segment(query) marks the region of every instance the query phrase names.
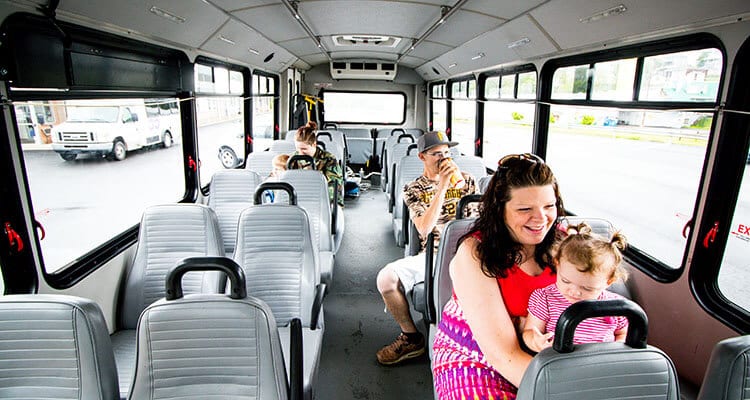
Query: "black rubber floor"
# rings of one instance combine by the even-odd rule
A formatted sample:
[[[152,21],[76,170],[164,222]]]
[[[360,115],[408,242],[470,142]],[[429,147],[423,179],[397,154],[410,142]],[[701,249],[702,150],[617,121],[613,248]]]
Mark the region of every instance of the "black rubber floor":
[[[391,367],[379,366],[374,355],[378,349],[393,340],[399,333],[398,327],[389,314],[384,313],[384,306],[376,287],[375,279],[379,269],[387,263],[402,256],[404,251],[395,245],[391,225],[391,218],[387,211],[384,192],[375,187],[362,193],[358,199],[347,200],[345,211],[346,230],[341,247],[336,256],[333,285],[324,303],[325,329],[316,398],[320,400],[359,399],[433,399],[432,380],[428,356],[422,356]]]

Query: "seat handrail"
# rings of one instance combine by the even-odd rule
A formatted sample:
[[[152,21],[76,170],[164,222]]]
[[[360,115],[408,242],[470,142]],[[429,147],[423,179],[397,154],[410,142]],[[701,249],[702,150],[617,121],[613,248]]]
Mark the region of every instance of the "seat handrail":
[[[262,199],[263,193],[267,190],[282,190],[287,192],[289,199],[289,205],[297,205],[297,196],[295,191],[292,185],[286,182],[278,182],[268,181],[260,184],[256,189],[254,196],[254,204],[257,205],[262,204]]]
[[[574,351],[573,341],[575,330],[579,323],[588,318],[608,316],[623,316],[627,318],[629,323],[625,344],[633,348],[642,349],[647,347],[648,320],[645,312],[639,305],[632,301],[625,299],[616,299],[612,300],[583,300],[570,305],[559,318],[556,325],[553,346],[554,350],[560,353],[569,353]]]
[[[166,300],[176,300],[183,297],[182,278],[187,272],[196,271],[222,271],[228,276],[231,286],[229,297],[233,299],[242,299],[247,297],[244,272],[240,266],[233,260],[225,257],[189,257],[181,260],[172,268],[168,271],[165,279],[166,291]]]

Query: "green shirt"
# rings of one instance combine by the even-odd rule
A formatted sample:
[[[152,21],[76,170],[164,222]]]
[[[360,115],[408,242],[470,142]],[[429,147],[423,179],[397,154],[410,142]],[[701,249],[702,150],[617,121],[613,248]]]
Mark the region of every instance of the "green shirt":
[[[344,199],[342,193],[342,189],[344,184],[343,179],[342,169],[334,155],[318,147],[313,158],[315,162],[315,169],[322,172],[326,179],[328,184],[329,201],[333,202],[335,191],[337,187],[339,191],[338,204],[343,207],[344,203]],[[310,166],[307,161],[296,160],[290,164],[290,169],[303,169]],[[297,151],[293,155],[300,155]]]

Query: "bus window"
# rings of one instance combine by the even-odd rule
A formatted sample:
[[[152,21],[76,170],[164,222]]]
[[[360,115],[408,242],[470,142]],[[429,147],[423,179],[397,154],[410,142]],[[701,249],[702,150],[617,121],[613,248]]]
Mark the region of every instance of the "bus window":
[[[276,94],[276,80],[269,76],[259,75],[253,74],[253,101],[252,116],[254,148],[255,151],[263,150],[269,147],[274,138],[275,118],[275,111],[274,107]]]
[[[727,243],[718,278],[719,291],[728,299],[746,310],[750,311],[750,294],[746,283],[750,281],[750,151],[747,156],[741,185]]]
[[[431,111],[430,120],[432,124],[429,128],[430,131],[436,131],[445,132],[447,127],[447,102],[445,99],[445,89],[446,83],[434,84],[431,87],[431,100],[430,98],[431,106]]]
[[[551,106],[547,158],[554,167],[566,199],[566,205],[574,214],[607,218],[625,233],[633,247],[648,254],[670,269],[681,268],[686,241],[682,234],[683,228],[692,217],[714,114],[703,111],[706,107],[678,107],[657,109],[641,101],[642,108],[599,107],[568,105]],[[723,60],[715,60],[716,48],[696,51],[687,51],[660,56],[643,57],[644,65],[639,92],[633,95],[636,59],[626,59],[560,68],[554,74],[552,96],[562,99],[592,98],[613,101],[643,98],[667,101],[705,103],[716,101],[717,92],[709,89],[718,85]],[[700,96],[687,94],[695,92],[695,87],[705,88]]]
[[[196,64],[195,70],[196,88],[198,92],[196,99],[196,112],[198,152],[200,163],[199,171],[201,186],[207,185],[216,171],[226,168],[233,168],[241,164],[245,155],[244,140],[242,96],[242,84],[237,82],[238,78],[235,74],[230,76],[231,71],[224,68]],[[236,92],[239,85],[239,94],[230,95],[230,90]],[[243,79],[240,73],[239,80]]]
[[[34,217],[45,230],[45,236],[40,243],[46,273],[54,273],[139,222],[144,208],[155,204],[177,202],[185,192],[181,146],[171,146],[181,133],[179,114],[160,115],[147,112],[149,104],[161,102],[176,103],[176,99],[114,99],[110,100],[75,100],[16,103],[16,109],[27,109],[36,114],[32,109],[47,107],[57,125],[51,126],[49,138],[38,139],[24,137],[21,129],[22,152],[27,173]],[[22,115],[16,113],[17,120],[22,124]],[[129,112],[130,118],[124,118]]]
[[[460,81],[451,83],[452,112],[451,113],[451,140],[459,142],[457,147],[461,153],[469,155],[475,155],[474,147],[476,127],[476,80],[472,79],[470,80]]]
[[[406,115],[406,97],[404,93],[347,92],[325,91],[324,95],[326,122],[343,123],[378,124],[404,124]]]
[[[533,99],[536,95],[536,72],[532,71],[517,74],[513,73],[500,76],[491,76],[486,78],[484,98],[483,157],[485,165],[492,169],[496,169],[498,159],[504,155],[508,154],[530,152],[532,148],[533,130],[536,108],[534,102],[524,99]],[[516,91],[516,80],[518,80],[518,91]]]

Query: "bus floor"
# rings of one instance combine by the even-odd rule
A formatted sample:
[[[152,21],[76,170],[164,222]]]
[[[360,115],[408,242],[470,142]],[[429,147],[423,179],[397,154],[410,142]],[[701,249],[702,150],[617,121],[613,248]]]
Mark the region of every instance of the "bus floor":
[[[315,397],[319,400],[351,399],[364,400],[433,399],[433,392],[429,358],[425,355],[388,367],[379,365],[374,354],[382,347],[391,342],[399,334],[399,328],[390,315],[384,312],[384,305],[376,287],[376,277],[379,269],[387,263],[403,256],[403,250],[395,245],[391,225],[391,217],[388,213],[384,194],[379,187],[374,186],[345,204],[345,234],[340,248],[336,256],[332,285],[324,302],[325,330]],[[424,325],[419,319],[417,325]]]

